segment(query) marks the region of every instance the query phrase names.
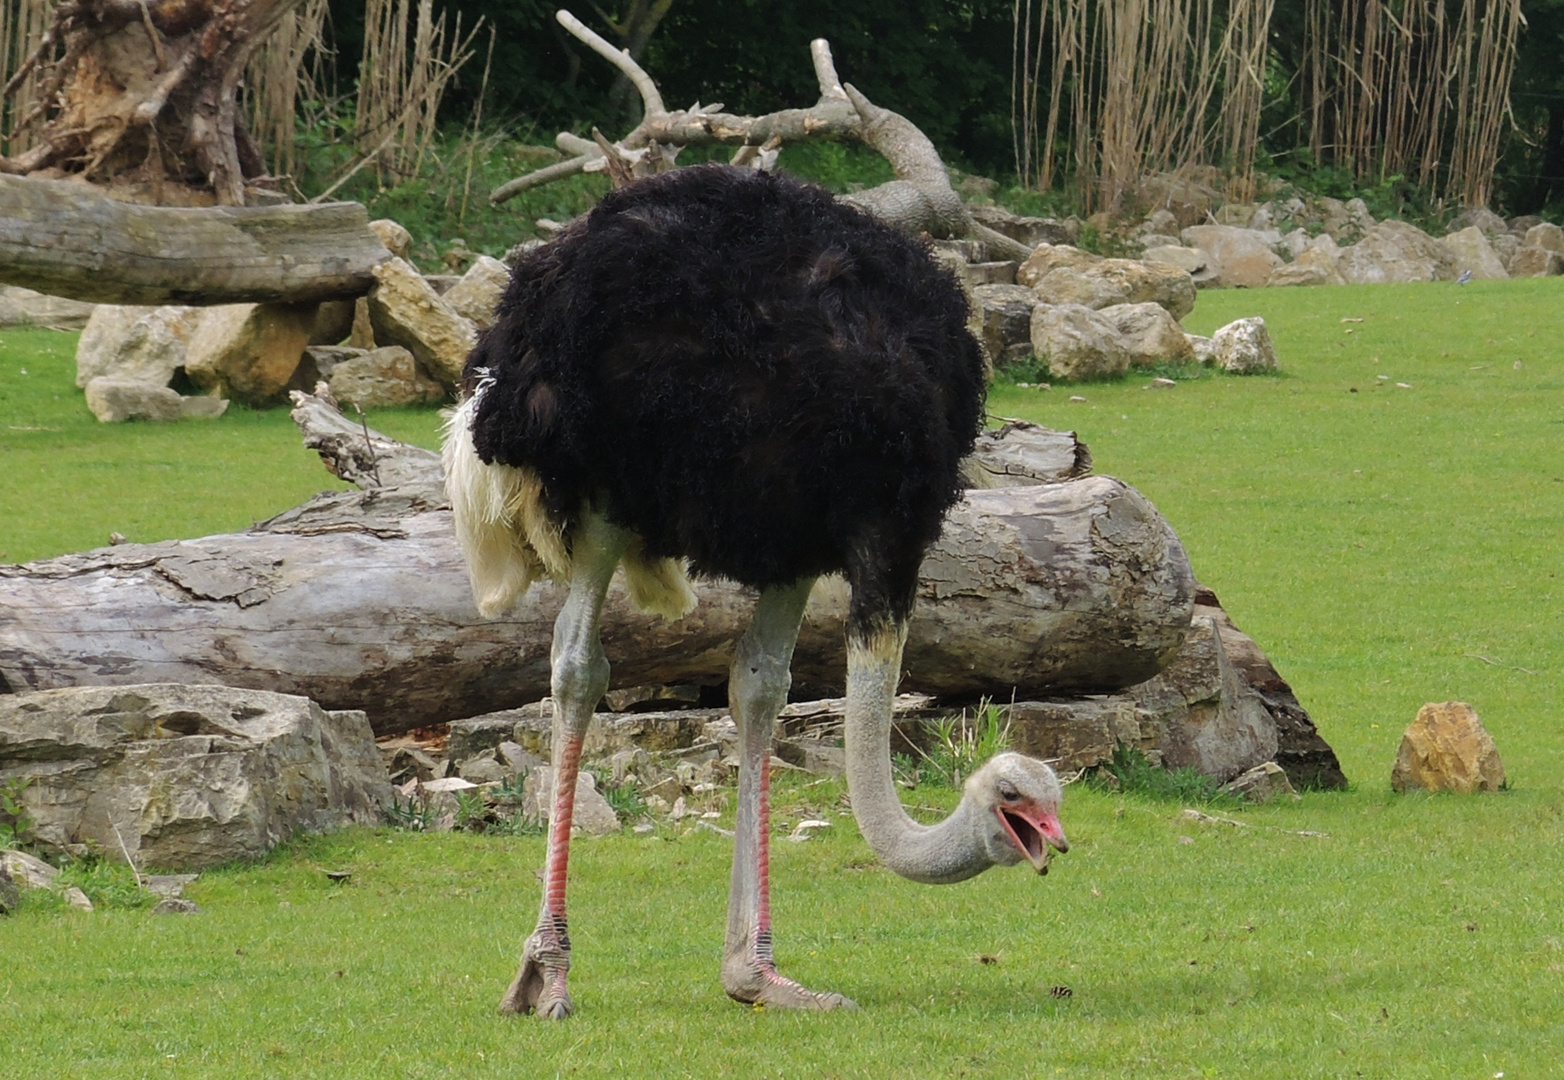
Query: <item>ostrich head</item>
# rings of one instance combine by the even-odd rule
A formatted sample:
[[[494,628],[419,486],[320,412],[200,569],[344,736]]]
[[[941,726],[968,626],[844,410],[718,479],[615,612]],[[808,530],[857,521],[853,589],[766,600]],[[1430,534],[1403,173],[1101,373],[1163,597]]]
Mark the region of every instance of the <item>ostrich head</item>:
[[[995,756],[968,778],[963,787],[963,801],[975,803],[981,812],[973,816],[980,844],[993,865],[1014,865],[1025,860],[1041,874],[1047,874],[1051,848],[1063,854],[1070,847],[1057,817],[1063,793],[1054,770],[1043,762],[1017,753],[1005,752]]]

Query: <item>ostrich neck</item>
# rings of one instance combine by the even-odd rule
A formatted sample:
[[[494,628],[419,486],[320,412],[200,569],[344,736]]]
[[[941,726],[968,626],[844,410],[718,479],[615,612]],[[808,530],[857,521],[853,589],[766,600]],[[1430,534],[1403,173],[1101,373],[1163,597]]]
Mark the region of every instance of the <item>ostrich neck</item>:
[[[867,643],[849,640],[845,727],[847,779],[853,812],[862,834],[883,864],[899,875],[923,883],[951,883],[973,877],[992,865],[978,840],[981,809],[965,796],[955,811],[938,825],[926,826],[911,820],[901,804],[893,781],[890,753],[893,696],[899,679],[905,626],[875,634]]]

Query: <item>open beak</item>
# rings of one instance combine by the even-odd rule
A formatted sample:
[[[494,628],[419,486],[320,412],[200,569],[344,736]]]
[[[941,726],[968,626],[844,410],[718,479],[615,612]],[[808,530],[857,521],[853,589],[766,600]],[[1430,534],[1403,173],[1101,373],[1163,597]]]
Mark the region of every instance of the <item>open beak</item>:
[[[1047,873],[1052,849],[1062,854],[1068,851],[1069,845],[1055,812],[1030,809],[998,807],[995,811],[1012,842],[1041,875]]]

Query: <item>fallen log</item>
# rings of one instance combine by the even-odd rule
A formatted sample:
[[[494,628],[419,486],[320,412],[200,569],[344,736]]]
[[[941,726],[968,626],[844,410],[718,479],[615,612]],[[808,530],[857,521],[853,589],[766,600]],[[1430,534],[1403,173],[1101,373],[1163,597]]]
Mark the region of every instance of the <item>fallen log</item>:
[[[135,305],[323,302],[365,295],[374,283],[372,268],[391,256],[368,226],[367,210],[357,203],[255,207],[172,208],[132,204],[104,197],[85,184],[0,175],[0,283],[21,286],[51,295],[92,302]]]
[[[521,705],[547,695],[552,624],[564,594],[556,585],[537,585],[508,619],[483,620],[476,614],[447,510],[434,488],[419,486],[326,494],[242,533],[146,545],[128,544],[0,569],[0,679],[10,691],[152,682],[212,683],[306,695],[328,709],[363,708],[378,735]],[[1098,476],[1057,484],[971,492],[953,511],[945,533],[925,562],[906,655],[903,689],[959,697],[1110,691],[1151,677],[1173,657],[1188,628],[1196,588],[1185,552],[1166,523],[1143,497],[1119,480]],[[634,611],[617,581],[606,604],[603,634],[616,685],[723,682],[733,643],[747,624],[753,595],[726,582],[701,582],[697,611],[675,623]],[[816,687],[840,686],[845,667],[842,632],[848,594],[840,579],[823,579],[812,597],[795,656],[795,678]]]

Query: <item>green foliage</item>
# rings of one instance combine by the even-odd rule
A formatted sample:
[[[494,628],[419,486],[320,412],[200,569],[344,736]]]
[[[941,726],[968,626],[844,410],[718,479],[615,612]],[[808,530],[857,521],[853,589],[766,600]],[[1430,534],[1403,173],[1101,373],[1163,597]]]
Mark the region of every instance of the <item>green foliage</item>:
[[[0,783],[0,849],[14,848],[22,846],[35,821],[29,814],[23,801],[23,794],[32,782],[29,778],[14,778]]]
[[[151,907],[159,898],[142,887],[135,871],[126,863],[112,859],[99,852],[89,849],[89,853],[83,856],[68,859],[63,863],[57,885],[61,889],[71,886],[79,888],[92,902],[95,908],[134,910]]]
[[[1170,770],[1153,765],[1140,750],[1121,744],[1115,747],[1111,761],[1088,773],[1088,782],[1103,791],[1131,793],[1162,801],[1224,807],[1238,807],[1243,805],[1242,798],[1220,790],[1221,784],[1188,766]]]
[[[1294,195],[1336,198],[1345,201],[1360,197],[1376,220],[1397,219],[1415,224],[1436,236],[1444,234],[1444,225],[1460,208],[1436,205],[1429,192],[1404,175],[1385,176],[1373,183],[1363,184],[1354,175],[1351,162],[1318,163],[1305,147],[1270,157],[1263,152],[1256,168],[1284,184],[1280,197]]]
[[[842,194],[872,186],[894,179],[894,172],[884,158],[860,143],[819,141],[798,143],[783,148],[778,159],[778,169],[801,180],[817,184],[837,194]]]
[[[985,699],[970,716],[967,710],[935,720],[929,726],[931,737],[929,749],[916,748],[916,758],[902,755],[899,759],[902,782],[912,786],[927,785],[959,791],[965,779],[994,755],[1009,748],[1010,738],[1008,709],[993,704]]]
[[[393,803],[386,811],[388,820],[394,829],[412,832],[425,832],[430,830],[439,817],[437,809],[433,807],[421,789],[407,796],[405,803],[400,794],[393,794]]]

